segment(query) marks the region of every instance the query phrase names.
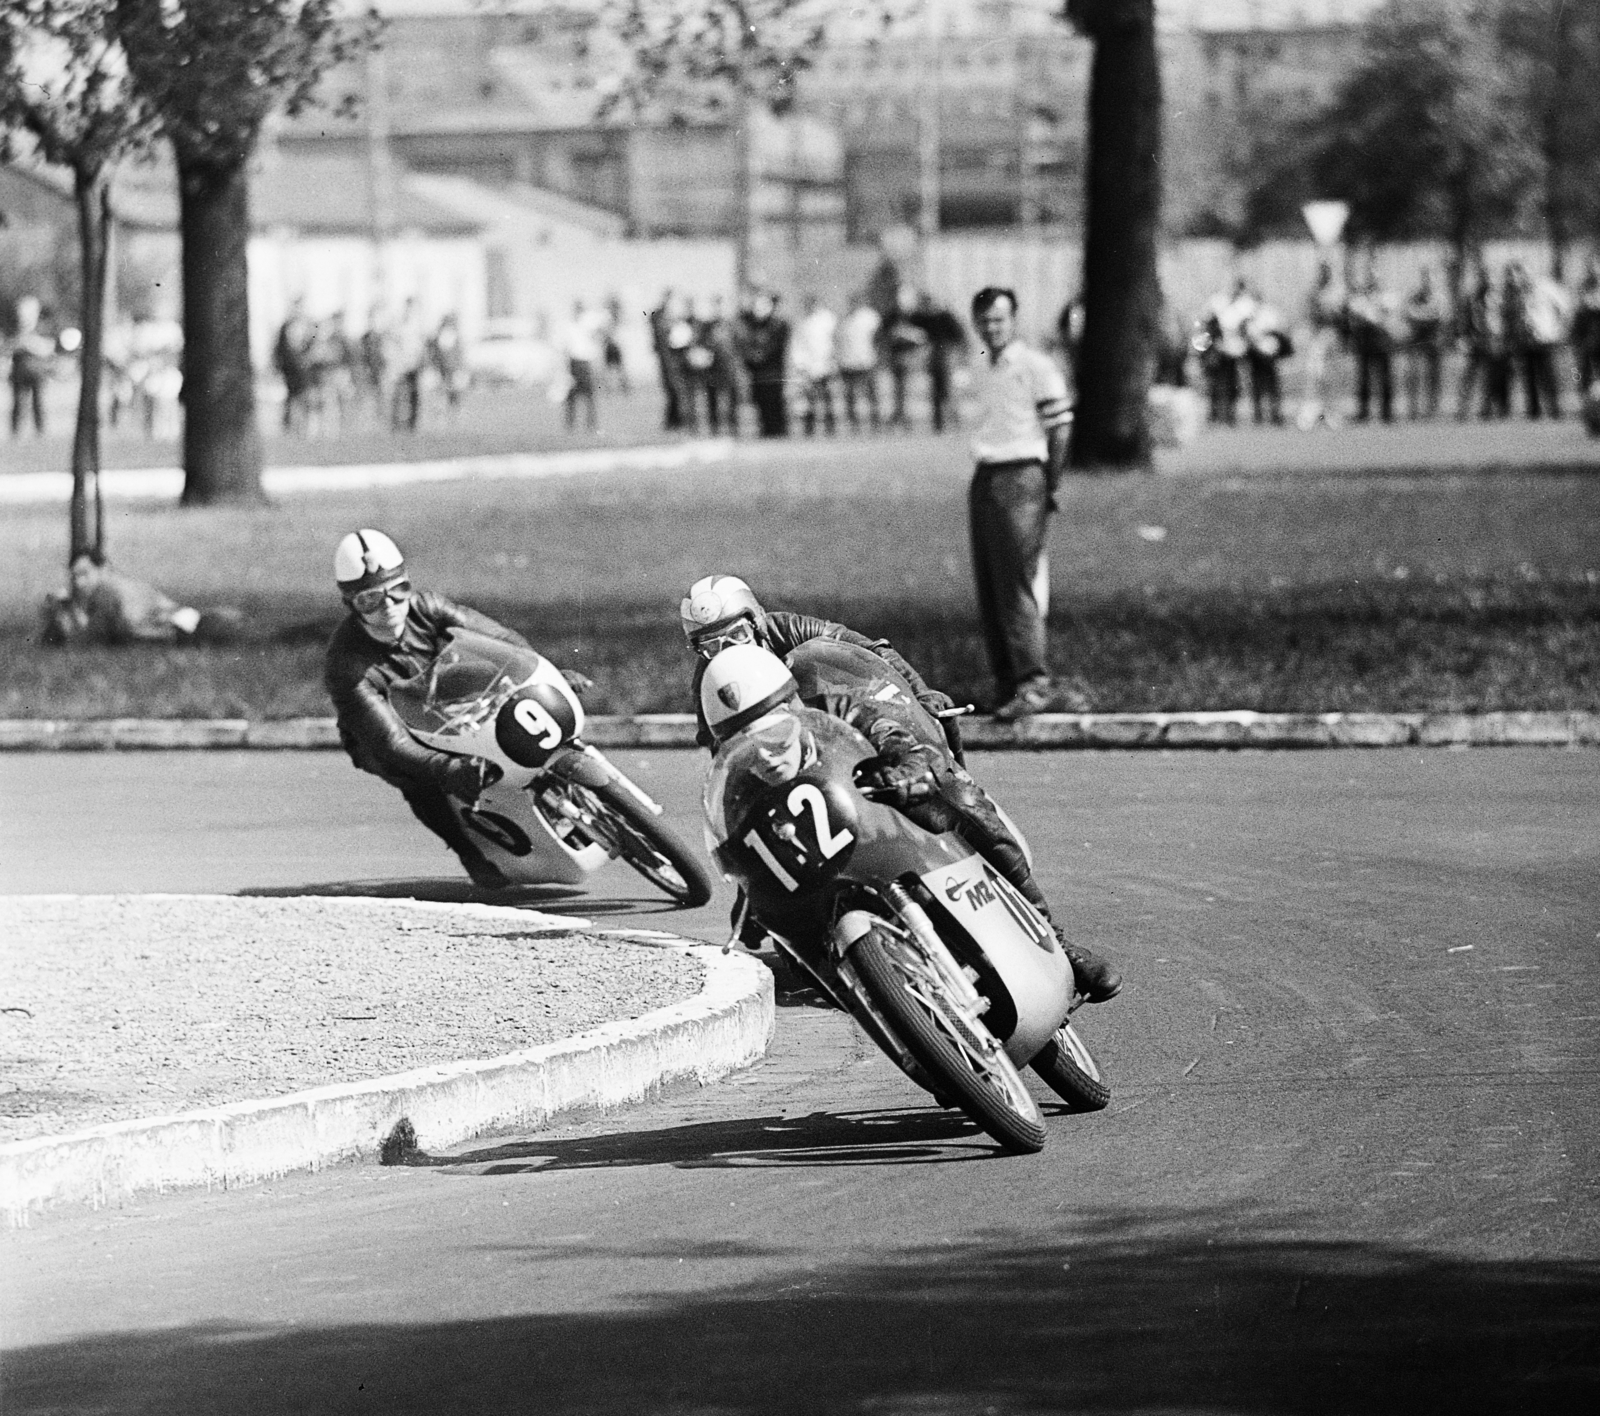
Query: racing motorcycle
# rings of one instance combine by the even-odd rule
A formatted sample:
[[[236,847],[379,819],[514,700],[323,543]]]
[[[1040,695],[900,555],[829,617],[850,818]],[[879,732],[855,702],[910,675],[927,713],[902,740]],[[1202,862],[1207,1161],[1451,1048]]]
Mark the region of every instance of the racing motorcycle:
[[[457,627],[428,667],[389,688],[389,701],[414,738],[436,750],[488,760],[500,774],[471,804],[451,796],[450,805],[485,856],[514,884],[578,884],[609,859],[621,859],[683,907],[700,906],[712,897],[711,878],[699,859],[664,822],[662,808],[582,737],[583,707],[559,670],[535,651]]]
[[[1046,1140],[1042,1116],[1018,1069],[1028,1066],[1074,1110],[1097,1110],[1109,1103],[1110,1090],[1069,1018],[1085,999],[1052,928],[1007,880],[953,833],[931,834],[874,797],[866,764],[876,753],[868,739],[842,720],[812,708],[798,707],[751,726],[723,746],[708,776],[704,801],[709,843],[720,870],[743,887],[745,905],[783,953],[836,1005],[853,1015],[878,1046],[942,1105],[958,1107],[1009,1151],[1038,1152]]]

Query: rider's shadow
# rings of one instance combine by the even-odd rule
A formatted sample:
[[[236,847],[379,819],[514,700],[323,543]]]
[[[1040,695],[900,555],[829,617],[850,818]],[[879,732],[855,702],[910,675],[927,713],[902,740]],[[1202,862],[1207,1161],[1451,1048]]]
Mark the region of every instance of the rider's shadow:
[[[441,1168],[460,1175],[502,1176],[510,1174],[657,1165],[686,1168],[809,1167],[943,1163],[981,1159],[998,1154],[998,1148],[964,1115],[932,1107],[836,1113],[818,1112],[803,1116],[770,1115],[569,1138],[531,1137],[499,1145],[435,1155],[419,1150],[401,1134],[385,1145],[383,1164]]]
[[[290,886],[254,887],[239,891],[244,896],[282,898],[323,896],[404,899],[443,903],[474,903],[534,909],[553,914],[583,917],[621,917],[669,912],[674,906],[660,897],[597,897],[581,887],[549,884],[517,886],[500,890],[484,890],[463,879],[445,877],[403,879],[349,880]]]

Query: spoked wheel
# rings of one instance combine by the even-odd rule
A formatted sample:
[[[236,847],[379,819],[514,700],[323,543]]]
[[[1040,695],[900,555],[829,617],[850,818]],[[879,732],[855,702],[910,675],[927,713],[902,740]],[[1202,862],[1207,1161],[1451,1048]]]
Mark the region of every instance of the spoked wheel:
[[[572,841],[574,835],[602,846],[609,854],[624,861],[683,908],[705,904],[712,896],[712,884],[707,871],[687,845],[623,788],[613,783],[593,788],[569,781],[554,781],[540,791],[541,804],[555,826]]]
[[[1075,1111],[1093,1111],[1103,1109],[1110,1100],[1111,1092],[1091,1054],[1070,1023],[1064,1023],[1030,1064],[1035,1073]]]
[[[883,920],[855,944],[850,954],[864,987],[908,1050],[937,1083],[939,1089],[1009,1151],[1038,1152],[1045,1143],[1045,1128],[1040,1114],[1019,1073],[996,1040],[953,992],[942,971],[910,934]]]

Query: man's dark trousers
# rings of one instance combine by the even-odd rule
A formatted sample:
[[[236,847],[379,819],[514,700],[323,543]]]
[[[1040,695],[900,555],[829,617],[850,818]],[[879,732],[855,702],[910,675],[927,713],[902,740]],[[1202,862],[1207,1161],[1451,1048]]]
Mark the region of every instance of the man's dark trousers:
[[[978,465],[969,492],[970,533],[978,603],[988,656],[1003,700],[1011,697],[1019,686],[1031,680],[1047,678],[1045,618],[1034,591],[1045,547],[1050,501],[1044,466],[1036,460]]]

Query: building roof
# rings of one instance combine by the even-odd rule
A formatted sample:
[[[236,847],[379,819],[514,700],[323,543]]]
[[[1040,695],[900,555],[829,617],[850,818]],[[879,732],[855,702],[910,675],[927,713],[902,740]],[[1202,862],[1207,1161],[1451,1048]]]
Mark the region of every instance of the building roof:
[[[499,226],[528,226],[539,222],[579,228],[599,237],[619,238],[626,234],[626,220],[613,212],[520,182],[491,188],[468,178],[442,175],[408,174],[402,180],[408,190],[439,208],[454,211],[480,229]]]
[[[260,230],[281,227],[321,234],[369,235],[377,224],[374,196],[378,176],[364,159],[340,153],[316,154],[290,150],[267,153],[251,181],[252,224]],[[484,225],[419,190],[414,177],[398,166],[393,168],[391,226],[398,231],[416,231],[429,236],[462,236],[476,234]]]
[[[178,207],[174,173],[171,167],[163,164],[124,164],[114,175],[111,193],[111,205],[114,219],[125,227],[153,230],[170,230],[177,226]],[[17,163],[4,169],[21,181],[33,184],[70,207],[74,198],[74,180],[71,171],[62,167]]]

